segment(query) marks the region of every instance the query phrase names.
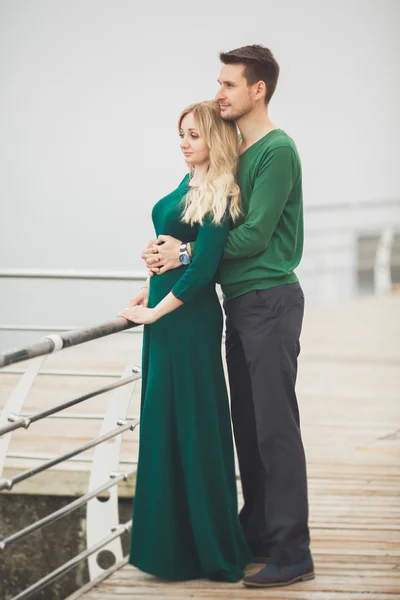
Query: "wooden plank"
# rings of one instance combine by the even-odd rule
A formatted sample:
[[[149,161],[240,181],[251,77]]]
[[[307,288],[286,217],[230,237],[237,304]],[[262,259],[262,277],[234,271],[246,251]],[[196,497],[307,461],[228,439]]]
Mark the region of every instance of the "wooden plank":
[[[117,563],[113,566],[106,570],[104,570],[102,574],[97,577],[92,581],[86,584],[74,593],[68,597],[68,600],[77,600],[97,586],[106,579],[110,577],[115,571],[119,570],[128,563],[128,557],[124,557],[123,560]]]
[[[343,594],[339,592],[314,591],[285,591],[284,597],[281,591],[271,590],[266,591],[245,588],[235,589],[229,587],[217,595],[206,591],[188,595],[186,591],[180,590],[159,589],[159,593],[157,596],[150,590],[129,589],[122,591],[116,590],[110,591],[106,590],[102,590],[93,595],[93,593],[85,596],[85,600],[114,600],[117,598],[131,598],[135,600],[171,599],[178,600],[199,600],[204,598],[208,600],[213,600],[218,598],[244,600],[254,600],[255,597],[260,598],[266,598],[269,600],[374,600],[397,600],[398,596],[388,593],[356,593],[346,592]]]

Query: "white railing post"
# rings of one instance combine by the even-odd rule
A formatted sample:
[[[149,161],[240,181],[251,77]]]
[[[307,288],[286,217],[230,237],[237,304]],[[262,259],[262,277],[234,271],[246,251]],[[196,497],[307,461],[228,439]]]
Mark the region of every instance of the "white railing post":
[[[27,370],[21,378],[11,394],[7,402],[0,415],[0,428],[10,424],[9,416],[13,414],[18,415],[20,414],[26,398],[35,380],[43,365],[47,359],[47,355],[33,359]],[[11,439],[12,431],[0,437],[0,477],[2,475],[8,448]]]
[[[113,528],[119,526],[118,487],[116,486],[109,490],[109,496],[101,499],[95,498],[89,501],[87,505],[87,513],[86,536],[88,548],[94,546],[102,539],[109,535]],[[104,478],[119,472],[119,461],[122,436],[118,436],[108,443],[97,446],[94,452],[91,470],[88,492],[90,492],[104,483]],[[101,429],[100,436],[115,427],[120,419],[124,420],[127,415],[131,399],[137,381],[117,389],[110,398]],[[120,538],[116,538],[108,544],[89,557],[88,562],[90,579],[93,580],[105,571],[99,566],[98,559],[101,552],[108,551],[113,554],[116,562],[122,561],[123,556],[122,547]],[[121,377],[123,378],[131,376],[133,372],[140,372],[139,368],[129,363]]]
[[[394,232],[391,227],[387,227],[382,230],[379,240],[375,257],[374,268],[374,287],[375,295],[385,295],[390,293],[392,287],[391,272],[391,255],[394,236]]]

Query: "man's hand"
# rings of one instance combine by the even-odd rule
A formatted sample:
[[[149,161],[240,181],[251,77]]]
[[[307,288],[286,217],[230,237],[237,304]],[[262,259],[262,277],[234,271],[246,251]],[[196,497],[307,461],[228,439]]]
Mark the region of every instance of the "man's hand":
[[[142,257],[145,261],[147,268],[154,274],[162,274],[171,269],[173,269],[181,266],[179,259],[179,252],[182,242],[168,235],[160,235],[156,240],[152,240],[145,249],[142,254]]]

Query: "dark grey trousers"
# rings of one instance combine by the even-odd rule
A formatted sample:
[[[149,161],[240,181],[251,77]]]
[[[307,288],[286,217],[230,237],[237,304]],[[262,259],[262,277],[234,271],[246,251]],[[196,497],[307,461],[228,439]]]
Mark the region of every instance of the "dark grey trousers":
[[[239,515],[246,539],[255,556],[269,556],[276,565],[287,565],[301,561],[309,552],[308,506],[305,456],[300,431],[299,413],[295,389],[297,370],[297,360],[300,349],[299,341],[304,311],[304,296],[299,283],[293,283],[259,291],[252,291],[232,300],[225,301],[224,307],[226,314],[226,354],[230,385],[232,417],[244,498],[244,506]]]

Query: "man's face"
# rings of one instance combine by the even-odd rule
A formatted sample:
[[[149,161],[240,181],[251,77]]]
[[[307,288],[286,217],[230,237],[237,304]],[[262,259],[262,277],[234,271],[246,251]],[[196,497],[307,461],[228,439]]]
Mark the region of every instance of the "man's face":
[[[224,64],[221,69],[218,81],[220,87],[215,97],[215,99],[219,102],[221,110],[221,115],[223,119],[236,121],[250,112],[254,108],[253,90],[253,86],[249,86],[244,75],[244,64]]]

